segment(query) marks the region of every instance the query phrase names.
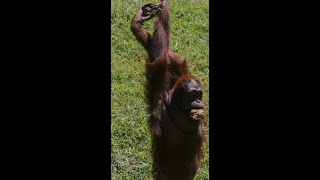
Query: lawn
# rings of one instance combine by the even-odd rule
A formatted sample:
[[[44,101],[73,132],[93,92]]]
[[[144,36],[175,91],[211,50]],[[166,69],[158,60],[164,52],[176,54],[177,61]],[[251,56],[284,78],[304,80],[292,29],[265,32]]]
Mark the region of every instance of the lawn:
[[[111,9],[111,54],[112,58],[111,65],[111,115],[112,119],[111,126],[111,153],[111,175],[113,180],[126,179],[130,180],[143,179],[151,179],[151,169],[152,161],[150,152],[151,146],[151,138],[147,123],[146,106],[143,87],[145,80],[144,73],[146,53],[142,47],[136,40],[130,30],[130,22],[137,9],[144,3],[154,3],[159,1],[141,0],[111,0]],[[171,15],[171,31],[170,48],[182,56],[187,59],[190,73],[198,78],[202,82],[204,95],[203,99],[206,106],[206,116],[209,117],[208,91],[209,89],[209,60],[209,0],[168,0],[167,2]],[[195,179],[209,179],[209,144],[205,143],[204,148],[204,157]],[[148,32],[152,32],[154,20],[143,23]],[[209,139],[208,123],[205,129],[206,138]]]

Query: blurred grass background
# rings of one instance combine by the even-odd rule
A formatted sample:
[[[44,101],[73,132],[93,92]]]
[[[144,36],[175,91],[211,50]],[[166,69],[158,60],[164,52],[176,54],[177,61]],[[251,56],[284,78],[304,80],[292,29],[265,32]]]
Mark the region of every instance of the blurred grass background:
[[[130,22],[139,7],[145,3],[157,3],[160,1],[140,0],[111,0],[111,54],[112,58],[111,65],[111,115],[112,119],[111,126],[111,153],[111,176],[113,180],[126,179],[152,179],[151,172],[152,161],[150,152],[151,146],[151,138],[147,123],[146,105],[143,91],[145,79],[144,74],[146,52],[136,40],[130,30]],[[202,82],[204,94],[203,99],[207,107],[206,112],[207,117],[209,117],[208,91],[209,57],[209,0],[167,0],[171,16],[171,31],[170,48],[186,59],[188,62],[190,73],[195,76]],[[195,179],[209,179],[209,144],[205,143],[204,148],[204,157]],[[148,32],[152,33],[154,19],[144,23],[144,26]],[[204,130],[208,141],[209,139],[208,123]]]

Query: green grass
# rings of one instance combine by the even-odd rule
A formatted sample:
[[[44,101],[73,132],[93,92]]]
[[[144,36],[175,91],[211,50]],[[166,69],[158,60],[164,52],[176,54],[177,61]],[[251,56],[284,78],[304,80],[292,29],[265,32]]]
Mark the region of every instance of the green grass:
[[[111,96],[112,119],[111,128],[112,136],[111,175],[113,180],[126,179],[130,180],[141,179],[151,179],[151,169],[152,161],[150,152],[151,144],[151,138],[149,130],[147,126],[147,118],[145,98],[143,92],[143,84],[145,81],[144,72],[146,53],[130,31],[130,22],[137,9],[143,4],[149,2],[159,2],[156,0],[152,1],[144,0],[112,0],[111,13],[111,22],[112,20],[111,35],[112,43],[111,47],[112,59],[111,63],[112,73]],[[206,114],[209,118],[208,94],[209,54],[209,0],[169,0],[167,1],[171,15],[171,34],[170,45],[171,49],[187,59],[190,73],[199,78],[203,86],[204,95],[203,99],[207,107]],[[204,144],[204,157],[199,170],[195,179],[209,179],[209,144]],[[145,23],[145,27],[147,31],[152,32],[153,20]],[[209,140],[208,126],[205,126],[205,134]]]

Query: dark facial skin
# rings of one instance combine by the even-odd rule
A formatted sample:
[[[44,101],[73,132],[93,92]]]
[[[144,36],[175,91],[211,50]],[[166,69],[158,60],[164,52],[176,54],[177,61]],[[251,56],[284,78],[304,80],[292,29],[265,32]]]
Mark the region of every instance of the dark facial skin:
[[[202,109],[206,108],[202,101],[202,89],[200,83],[199,83],[195,80],[191,78],[190,78],[186,80],[180,85],[180,86],[175,89],[172,95],[170,104],[169,109],[170,115],[173,121],[177,127],[185,132],[191,132],[195,131],[199,128],[200,124],[200,121],[194,121],[190,115],[191,110],[194,109]]]
[[[199,83],[196,81],[192,79],[191,80],[185,87],[185,95],[184,93],[185,104],[187,105],[186,109],[187,111],[191,111],[191,109],[202,109],[205,107],[202,101],[202,89]]]

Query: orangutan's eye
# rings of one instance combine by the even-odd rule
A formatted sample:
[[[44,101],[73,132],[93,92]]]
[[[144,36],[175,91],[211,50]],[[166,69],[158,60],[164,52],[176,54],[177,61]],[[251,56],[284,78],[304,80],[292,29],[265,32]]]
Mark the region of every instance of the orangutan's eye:
[[[196,97],[197,96],[197,92],[195,91],[191,91],[189,94],[190,97]]]

